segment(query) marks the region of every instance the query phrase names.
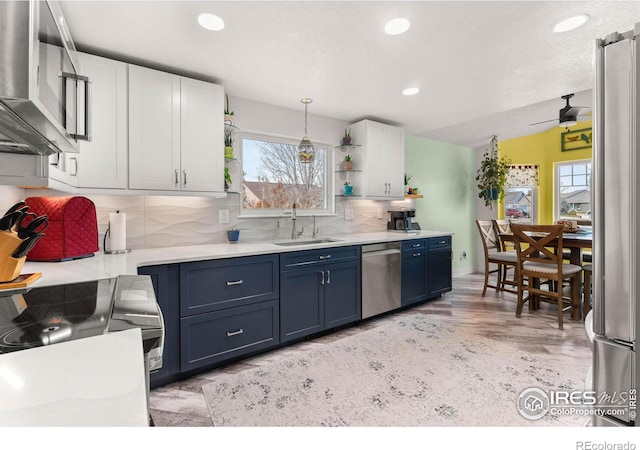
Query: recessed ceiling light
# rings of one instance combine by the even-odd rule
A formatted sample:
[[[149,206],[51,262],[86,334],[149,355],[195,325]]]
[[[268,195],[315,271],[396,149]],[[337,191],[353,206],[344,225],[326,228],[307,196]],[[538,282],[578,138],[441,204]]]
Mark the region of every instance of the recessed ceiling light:
[[[572,30],[578,28],[589,20],[589,16],[585,14],[581,15],[575,16],[562,21],[555,25],[554,32],[560,33]]]
[[[216,15],[208,13],[203,13],[198,16],[197,20],[200,25],[204,28],[208,30],[215,31],[219,31],[223,29],[225,25],[223,19]]]
[[[385,32],[390,35],[396,35],[401,34],[408,30],[410,26],[410,22],[404,18],[397,18],[388,22],[385,26]]]
[[[408,96],[414,95],[418,93],[420,90],[419,88],[413,87],[412,88],[408,88],[403,90],[402,93],[403,95]]]

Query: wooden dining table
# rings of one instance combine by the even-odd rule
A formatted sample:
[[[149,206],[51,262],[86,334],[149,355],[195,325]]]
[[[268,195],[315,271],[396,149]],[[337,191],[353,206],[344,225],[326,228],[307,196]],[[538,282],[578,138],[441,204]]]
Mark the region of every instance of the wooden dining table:
[[[592,227],[579,227],[577,231],[569,233],[564,232],[562,242],[564,248],[570,250],[570,263],[576,265],[582,265],[582,259],[583,261],[582,252],[584,248],[592,248],[593,242]]]
[[[585,226],[579,226],[575,232],[563,232],[562,244],[563,248],[570,251],[570,264],[582,265],[582,255],[583,249],[592,248],[593,240],[592,228]],[[501,239],[508,242],[513,242],[513,235],[508,233],[499,234]],[[554,245],[558,242],[555,239],[548,244]]]

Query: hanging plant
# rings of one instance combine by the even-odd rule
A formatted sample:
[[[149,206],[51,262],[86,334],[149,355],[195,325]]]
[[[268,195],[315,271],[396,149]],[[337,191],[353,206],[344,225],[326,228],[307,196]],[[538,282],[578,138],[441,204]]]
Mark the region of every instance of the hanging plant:
[[[495,201],[504,199],[505,193],[505,187],[511,163],[510,159],[498,157],[498,146],[497,135],[493,135],[490,144],[490,148],[485,151],[476,176],[477,186],[479,190],[478,197],[483,199],[486,206],[492,208]]]

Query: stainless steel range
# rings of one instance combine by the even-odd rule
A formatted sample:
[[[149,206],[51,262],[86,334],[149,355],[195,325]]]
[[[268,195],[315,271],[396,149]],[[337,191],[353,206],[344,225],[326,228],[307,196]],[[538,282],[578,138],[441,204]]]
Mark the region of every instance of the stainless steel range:
[[[149,392],[149,374],[161,368],[164,337],[164,325],[162,313],[157,303],[150,276],[120,276],[112,279],[0,292],[0,359],[3,354],[121,331],[136,328],[141,328],[146,375],[147,399]]]

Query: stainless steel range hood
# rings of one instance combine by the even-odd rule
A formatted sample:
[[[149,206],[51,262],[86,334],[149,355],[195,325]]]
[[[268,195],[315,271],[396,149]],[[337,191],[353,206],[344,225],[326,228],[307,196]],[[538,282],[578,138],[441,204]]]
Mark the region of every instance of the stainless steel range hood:
[[[75,48],[58,2],[51,0],[45,1],[32,0],[28,1],[0,1],[0,152],[41,155],[45,156],[61,152],[78,152],[78,139],[88,139],[89,80],[78,75],[78,65]],[[79,112],[83,119],[79,120]]]

